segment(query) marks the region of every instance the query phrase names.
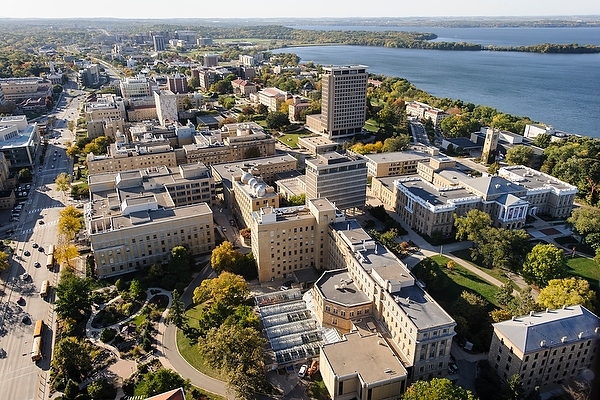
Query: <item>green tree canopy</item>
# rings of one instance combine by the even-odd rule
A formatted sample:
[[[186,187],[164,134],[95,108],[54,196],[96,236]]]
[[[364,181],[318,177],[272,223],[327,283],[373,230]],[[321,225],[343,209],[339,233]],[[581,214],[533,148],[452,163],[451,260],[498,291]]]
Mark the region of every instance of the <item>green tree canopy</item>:
[[[571,277],[560,279],[553,279],[549,281],[547,286],[540,291],[538,298],[538,303],[543,307],[553,309],[557,309],[565,306],[582,305],[592,311],[596,300],[596,296],[595,291],[591,289],[588,281],[584,279],[575,277]]]
[[[428,381],[422,380],[417,381],[407,388],[406,392],[402,395],[402,400],[476,400],[476,397],[469,391],[457,385],[454,385],[449,379],[443,378],[434,378]]]
[[[440,293],[444,289],[447,283],[447,278],[445,274],[441,269],[437,262],[431,258],[427,257],[419,262],[413,269],[412,271],[418,279],[422,281],[426,286],[428,291]]]
[[[480,241],[485,230],[489,229],[492,223],[491,217],[486,213],[477,209],[469,210],[466,215],[462,217],[455,215],[456,239],[459,240],[469,240],[476,243]]]
[[[288,125],[289,123],[288,115],[280,112],[269,112],[265,118],[265,122],[268,128],[271,129],[279,130]]]
[[[567,273],[567,265],[563,250],[558,248],[552,244],[537,244],[527,256],[523,265],[523,276],[526,282],[537,285],[542,288],[546,286],[551,279],[559,279],[565,277]]]
[[[175,389],[182,387],[185,390],[191,386],[189,380],[182,378],[177,372],[164,368],[160,368],[154,372],[150,372],[145,375],[140,386],[140,392],[146,397],[150,397]]]
[[[521,165],[530,166],[534,155],[534,151],[532,147],[523,145],[517,145],[507,151],[505,159],[509,165]]]
[[[55,288],[56,296],[55,307],[55,311],[60,318],[68,318],[79,321],[85,318],[87,312],[91,309],[90,284],[88,280],[79,277],[65,268],[61,274],[60,282]]]
[[[9,265],[8,256],[4,251],[0,251],[0,272],[5,270],[7,269]]]

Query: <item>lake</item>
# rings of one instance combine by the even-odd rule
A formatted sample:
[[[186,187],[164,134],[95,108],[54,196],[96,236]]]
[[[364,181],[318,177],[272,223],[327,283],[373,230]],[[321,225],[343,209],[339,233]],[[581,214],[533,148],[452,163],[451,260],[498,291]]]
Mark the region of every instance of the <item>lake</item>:
[[[305,62],[311,61],[323,65],[363,64],[369,66],[368,72],[407,79],[421,89],[437,97],[446,97],[489,106],[510,114],[529,117],[535,121],[553,125],[556,129],[572,133],[600,138],[600,54],[550,54],[507,52],[471,52],[391,48],[360,46],[307,46],[280,49],[273,52],[294,52]],[[442,33],[457,40],[476,43],[514,46],[527,44],[558,43],[600,44],[600,28],[445,28],[423,27],[398,27],[394,30],[407,30],[436,33],[440,38]],[[367,30],[390,30],[390,27],[359,27]],[[332,30],[332,26],[320,27],[315,28]],[[360,30],[351,26],[338,28]],[[495,34],[495,43],[486,41],[493,39]]]

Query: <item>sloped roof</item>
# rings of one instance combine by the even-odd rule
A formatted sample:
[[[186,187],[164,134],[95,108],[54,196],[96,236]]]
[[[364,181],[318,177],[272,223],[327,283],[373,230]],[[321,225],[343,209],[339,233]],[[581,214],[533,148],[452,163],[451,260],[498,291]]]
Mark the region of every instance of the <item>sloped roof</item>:
[[[502,204],[506,206],[513,206],[522,203],[523,205],[528,204],[528,202],[519,198],[519,197],[515,196],[511,194],[504,194],[499,197],[496,200],[497,203]]]
[[[150,397],[145,400],[186,400],[185,395],[183,388],[179,388],[151,397]]]
[[[596,331],[600,332],[600,318],[581,305],[576,305],[559,309],[536,313],[493,324],[494,329],[498,331],[520,350],[525,354],[537,351],[543,348],[558,346],[568,342],[591,339],[597,339]]]
[[[488,196],[523,192],[525,190],[522,186],[515,184],[504,178],[497,176],[484,176],[473,179],[468,182],[468,186],[477,191],[483,194],[487,197]]]

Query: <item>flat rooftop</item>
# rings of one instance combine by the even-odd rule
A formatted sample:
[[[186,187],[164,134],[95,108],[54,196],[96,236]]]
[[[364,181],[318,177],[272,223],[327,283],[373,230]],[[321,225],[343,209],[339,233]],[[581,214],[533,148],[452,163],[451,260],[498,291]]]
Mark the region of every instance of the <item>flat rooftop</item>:
[[[367,334],[363,336],[356,332],[345,335],[346,339],[345,341],[324,345],[321,351],[331,365],[334,374],[338,376],[345,376],[358,374],[366,384],[370,384],[396,378],[399,379],[404,379],[408,373],[398,358],[387,344],[384,339],[376,334]]]
[[[445,324],[451,324],[455,321],[421,288],[417,285],[404,287],[399,291],[392,293],[393,298],[400,307],[409,317],[414,324],[420,329],[426,330],[432,328]]]
[[[409,192],[414,196],[420,198],[426,203],[432,206],[436,206],[451,205],[452,200],[456,200],[474,197],[476,196],[469,191],[461,187],[445,190],[440,190],[420,178],[409,180],[400,180],[396,179],[398,185],[402,185]]]
[[[572,190],[577,188],[554,177],[524,166],[513,166],[511,167],[504,167],[499,171],[500,175],[530,190],[552,187],[559,190]]]
[[[403,151],[399,152],[377,153],[371,154],[367,154],[363,157],[376,163],[392,162],[409,161],[427,160],[432,157],[427,154],[408,151]]]
[[[325,271],[321,277],[316,281],[315,286],[322,293],[323,297],[329,301],[346,306],[351,306],[372,303],[368,296],[363,293],[353,282],[346,270],[335,270],[333,271]]]

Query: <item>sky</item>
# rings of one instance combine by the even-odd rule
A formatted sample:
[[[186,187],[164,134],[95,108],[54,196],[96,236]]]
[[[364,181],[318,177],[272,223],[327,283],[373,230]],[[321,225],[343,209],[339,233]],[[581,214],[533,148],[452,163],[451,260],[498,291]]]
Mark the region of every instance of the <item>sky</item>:
[[[0,18],[91,18],[95,17],[136,18],[266,18],[289,17],[417,17],[504,16],[551,16],[600,15],[600,1],[586,0],[439,0],[417,1],[385,0],[371,0],[367,2],[356,0],[303,0],[298,2],[267,0],[250,1],[246,0],[229,0],[225,2],[206,0],[171,3],[143,0],[105,0],[95,3],[84,3],[73,0],[55,3],[42,0],[10,2],[10,6],[0,7]]]

